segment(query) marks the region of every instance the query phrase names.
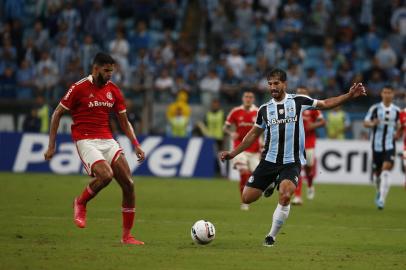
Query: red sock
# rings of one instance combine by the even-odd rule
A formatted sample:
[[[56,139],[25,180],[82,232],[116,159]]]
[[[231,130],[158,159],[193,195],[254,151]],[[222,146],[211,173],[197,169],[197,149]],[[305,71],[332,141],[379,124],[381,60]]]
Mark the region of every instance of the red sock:
[[[240,174],[240,183],[239,187],[240,189],[240,194],[242,195],[243,190],[248,180],[251,175],[251,173],[247,172],[245,172]]]
[[[90,187],[89,184],[84,190],[80,196],[79,195],[78,201],[81,205],[82,204],[86,205],[87,202],[93,198],[96,194]]]
[[[135,214],[135,208],[133,207],[128,207],[123,205],[122,209],[123,227],[123,237],[129,236],[131,234],[131,230],[133,226],[134,222]]]
[[[307,179],[308,187],[312,187],[313,183],[314,176],[316,175],[316,170],[317,172],[316,165],[316,161],[315,161],[313,166],[309,169],[309,173],[307,175]]]
[[[298,180],[298,184],[295,190],[295,197],[301,197],[302,184],[303,180],[302,178],[304,177],[300,176],[299,176]]]
[[[313,182],[313,175],[309,175],[308,177],[307,175],[307,181],[309,189],[311,186],[312,188]]]

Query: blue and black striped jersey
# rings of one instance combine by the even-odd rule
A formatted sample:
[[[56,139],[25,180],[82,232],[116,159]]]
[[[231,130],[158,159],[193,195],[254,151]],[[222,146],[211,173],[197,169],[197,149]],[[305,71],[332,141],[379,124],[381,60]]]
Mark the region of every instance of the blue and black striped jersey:
[[[305,136],[302,116],[302,112],[307,109],[315,108],[318,101],[307,96],[301,95],[286,94],[285,99],[279,102],[272,99],[267,103],[262,105],[259,109],[257,115],[256,126],[265,130],[264,135],[264,140],[265,146],[261,157],[267,161],[280,165],[291,163],[297,163],[306,164],[305,152]]]
[[[398,122],[399,122],[400,108],[393,104],[387,107],[381,102],[371,106],[365,118],[365,121],[371,121],[375,119],[379,119],[379,124],[373,128],[370,134],[370,138],[372,142],[372,147],[373,151],[378,152],[383,152],[387,150],[391,150],[395,148],[395,142],[394,138]]]

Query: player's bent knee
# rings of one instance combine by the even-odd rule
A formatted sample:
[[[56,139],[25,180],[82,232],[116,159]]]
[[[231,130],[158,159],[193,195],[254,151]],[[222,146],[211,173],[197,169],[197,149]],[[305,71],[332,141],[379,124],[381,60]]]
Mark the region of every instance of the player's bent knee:
[[[285,206],[289,204],[290,203],[291,195],[289,192],[284,192],[286,193],[280,193],[279,202],[281,205]]]

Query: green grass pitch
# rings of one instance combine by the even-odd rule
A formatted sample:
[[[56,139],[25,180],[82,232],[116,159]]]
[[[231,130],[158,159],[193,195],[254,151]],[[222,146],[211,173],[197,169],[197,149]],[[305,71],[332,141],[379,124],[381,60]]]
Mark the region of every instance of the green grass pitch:
[[[292,206],[290,216],[278,237],[276,245],[268,248],[261,245],[264,237],[269,230],[276,201],[276,195],[269,199],[262,198],[252,205],[249,212],[240,212],[237,183],[218,179],[211,181],[207,180],[163,179],[143,177],[135,177],[137,194],[137,221],[135,227],[136,237],[146,242],[146,246],[124,246],[119,243],[121,231],[121,193],[117,184],[113,183],[88,204],[87,229],[77,229],[72,222],[72,199],[82,191],[89,179],[84,176],[64,176],[48,174],[20,174],[0,173],[0,269],[84,269],[88,270],[111,269],[117,270],[126,269],[283,269],[406,269],[406,191],[401,187],[392,187],[384,211],[378,211],[373,202],[375,189],[371,186],[317,185],[315,201],[305,201],[303,206]],[[193,244],[190,235],[190,227],[198,219],[207,219],[216,226],[216,239],[206,247]]]

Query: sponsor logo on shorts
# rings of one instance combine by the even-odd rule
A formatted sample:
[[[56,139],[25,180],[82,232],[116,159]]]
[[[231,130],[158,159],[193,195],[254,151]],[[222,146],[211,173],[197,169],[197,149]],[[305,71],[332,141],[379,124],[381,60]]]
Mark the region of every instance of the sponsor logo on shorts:
[[[248,183],[253,183],[254,181],[254,177],[252,176],[250,176],[248,180]]]

